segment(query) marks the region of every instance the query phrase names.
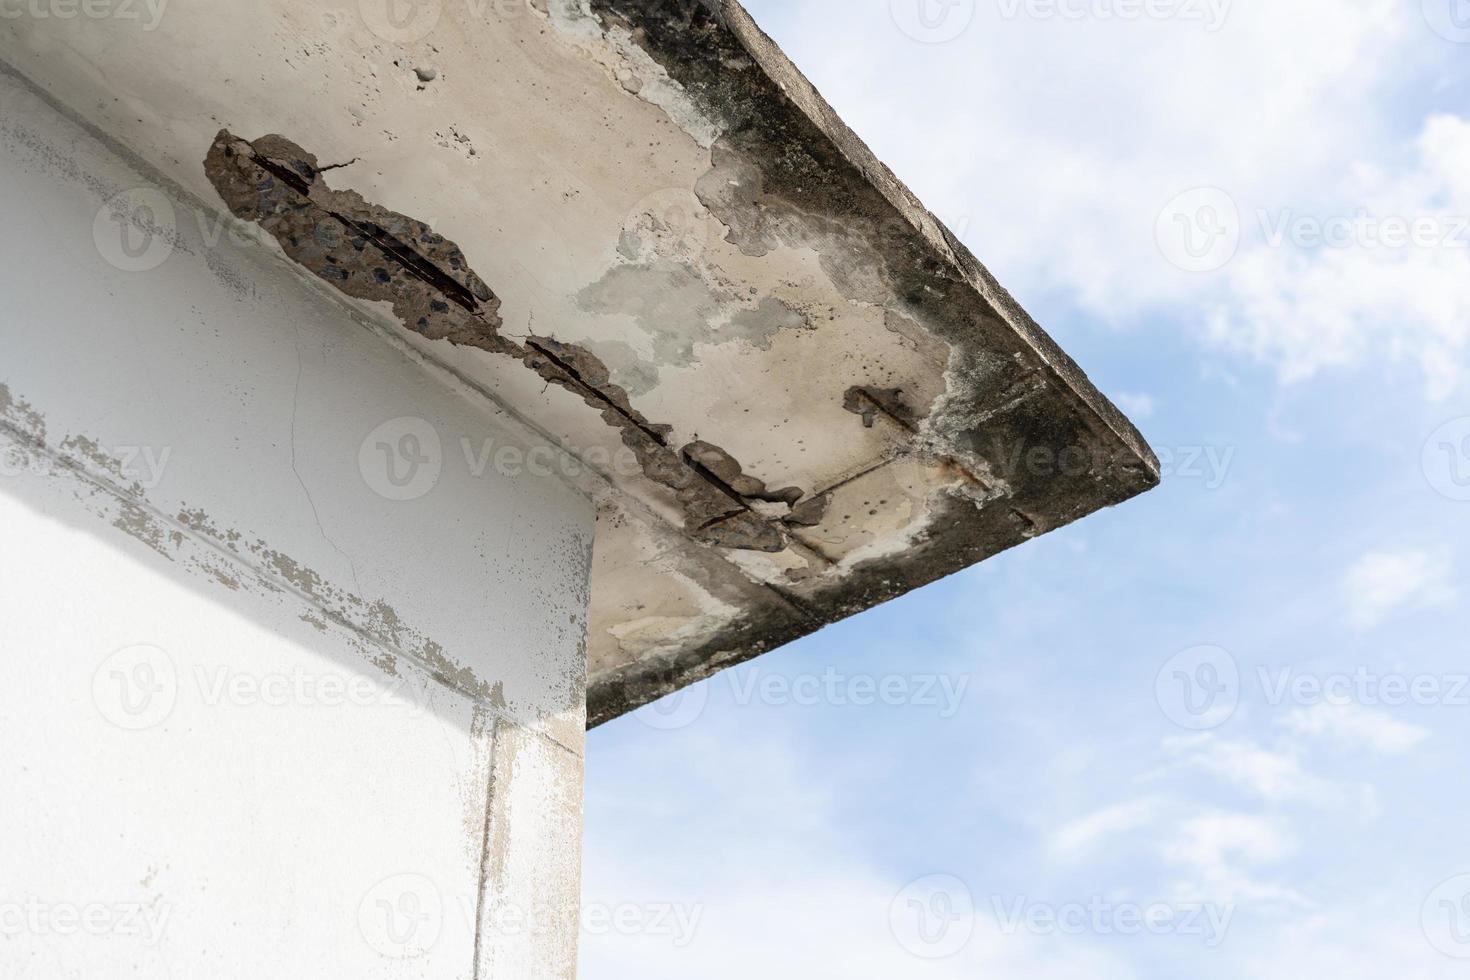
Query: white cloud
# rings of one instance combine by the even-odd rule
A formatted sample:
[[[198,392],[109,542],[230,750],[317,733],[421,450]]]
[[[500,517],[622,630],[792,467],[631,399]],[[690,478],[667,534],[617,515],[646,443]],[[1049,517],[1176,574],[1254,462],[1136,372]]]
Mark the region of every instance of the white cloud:
[[[1164,749],[1177,760],[1176,766],[1196,769],[1224,779],[1266,801],[1276,801],[1300,797],[1311,797],[1321,801],[1333,795],[1327,785],[1303,772],[1294,755],[1264,748],[1250,741],[1224,739],[1212,733],[1172,737],[1164,741]]]
[[[1427,608],[1444,605],[1453,601],[1457,593],[1451,584],[1452,565],[1447,558],[1421,550],[1405,549],[1396,551],[1376,551],[1363,555],[1345,573],[1343,583],[1350,622],[1359,629],[1372,628],[1401,610]]]
[[[1152,824],[1159,815],[1162,802],[1158,799],[1150,797],[1107,807],[1066,824],[1053,834],[1048,849],[1055,858],[1072,859],[1091,852],[1111,838]]]
[[[849,731],[788,750],[791,732],[718,731],[700,753],[628,751],[658,785],[624,779],[626,837],[602,842],[596,820],[589,822],[589,896],[702,901],[700,935],[686,950],[646,937],[587,937],[582,973],[599,979],[763,976],[1128,978],[1134,975],[1224,977],[1451,975],[1457,968],[1417,935],[1426,857],[1405,848],[1343,864],[1343,849],[1363,841],[1363,822],[1400,817],[1376,812],[1375,788],[1316,748],[1337,743],[1388,753],[1409,749],[1423,734],[1380,716],[1241,712],[1224,735],[1182,736],[1146,750],[1108,735],[1108,718],[1083,711],[1037,741],[1073,748],[1065,766],[1030,744],[1003,766],[992,752],[977,751],[978,802],[955,802],[962,769],[936,774],[933,804],[824,790],[841,781]],[[1396,359],[1420,367],[1431,395],[1445,395],[1461,377],[1470,343],[1470,250],[1274,247],[1267,232],[1285,215],[1314,218],[1470,214],[1470,121],[1405,109],[1396,99],[1408,88],[1430,92],[1437,60],[1466,53],[1427,32],[1415,0],[1236,2],[1223,29],[1211,35],[1193,24],[1001,19],[1000,4],[982,3],[967,35],[948,45],[919,45],[896,32],[884,0],[755,0],[747,4],[874,148],[1026,303],[1071,299],[1097,321],[1171,323],[1232,356],[1210,358],[1206,371],[1249,380],[1242,362],[1266,363],[1288,382]],[[1165,946],[999,934],[988,913],[992,873],[1048,899],[1086,899],[1100,888],[1142,898],[1240,902],[1237,930],[1224,948],[1176,969]],[[893,941],[887,913],[904,880],[889,865],[911,865],[916,854],[973,856],[977,935],[954,960],[916,960]],[[1228,189],[1243,218],[1241,251],[1220,271],[1192,276],[1168,265],[1155,240],[1156,217],[1174,195],[1200,185]],[[1418,551],[1365,555],[1341,582],[1358,624],[1451,596],[1449,562]],[[1045,683],[1044,664],[1010,669],[1015,704],[1029,705]],[[1157,407],[1149,395],[1124,393],[1116,400],[1140,419]],[[895,827],[871,815],[926,812]],[[888,758],[881,740],[861,762]]]
[[[1274,363],[1287,381],[1309,377],[1325,367],[1361,363],[1375,355],[1411,359],[1423,370],[1432,398],[1446,398],[1464,379],[1470,336],[1470,216],[1470,120],[1438,115],[1427,121],[1417,143],[1417,167],[1405,173],[1385,173],[1356,162],[1338,182],[1337,203],[1311,210],[1281,206],[1242,216],[1248,231],[1264,237],[1246,249],[1227,267],[1228,291],[1217,297],[1209,328],[1214,339]],[[1319,234],[1338,236],[1339,245],[1313,245]]]
[[[893,26],[884,3],[861,4],[857,17],[848,0],[810,0],[794,9],[754,3],[844,116],[1023,300],[1050,292],[1069,297],[1097,319],[1125,324],[1148,313],[1171,314],[1201,338],[1272,365],[1288,383],[1321,371],[1401,360],[1423,370],[1428,395],[1443,398],[1462,380],[1470,348],[1470,248],[1422,248],[1270,246],[1260,214],[1323,220],[1470,215],[1470,120],[1446,114],[1407,120],[1419,135],[1406,137],[1403,93],[1413,73],[1422,91],[1456,71],[1457,52],[1429,29],[1416,1],[1377,0],[1231,4],[1220,30],[1177,18],[1005,16],[1006,4],[979,4],[973,25],[947,44],[916,44]],[[1226,190],[1241,212],[1242,245],[1233,262],[1213,273],[1191,275],[1168,264],[1155,241],[1155,220],[1175,195],[1202,186]]]
[[[1387,713],[1355,704],[1324,703],[1292,712],[1285,720],[1287,727],[1299,734],[1328,740],[1348,748],[1365,748],[1382,755],[1400,755],[1412,750],[1429,736],[1427,729],[1397,720]]]
[[[1311,907],[1312,903],[1291,887],[1276,884],[1257,877],[1259,871],[1273,865],[1279,865],[1295,854],[1296,844],[1273,818],[1258,815],[1221,811],[1193,817],[1185,821],[1161,847],[1163,858],[1182,869],[1189,876],[1177,886],[1181,900],[1207,899],[1223,903],[1260,902],[1282,903],[1301,908]]]
[[[711,881],[693,940],[680,948],[665,935],[609,932],[582,935],[581,975],[606,980],[746,980],[754,971],[771,980],[806,980],[813,977],[840,977],[846,980],[891,980],[898,977],[931,980],[973,980],[977,977],[1044,976],[1058,980],[1132,980],[1136,975],[1117,954],[1101,949],[1101,944],[1070,936],[1063,945],[1024,930],[1004,931],[997,921],[992,897],[978,889],[972,893],[973,906],[954,927],[974,931],[966,944],[951,957],[930,960],[907,950],[890,929],[890,908],[905,883],[887,882],[850,865],[809,863],[752,873],[745,881]],[[758,852],[750,854],[752,869],[760,865]]]
[[[847,814],[803,773],[805,757],[789,732],[751,730],[711,719],[671,737],[650,732],[641,753],[657,752],[658,783],[588,801],[607,820],[636,825],[639,832],[627,845],[601,837],[608,825],[590,825],[583,903],[602,909],[678,909],[679,915],[660,916],[656,930],[651,916],[582,930],[579,974],[601,980],[744,980],[753,970],[772,980],[833,976],[861,980],[890,980],[894,977],[963,980],[984,976],[1045,976],[1065,980],[1136,980],[1121,954],[1105,949],[1103,938],[1047,936],[1002,928],[995,908],[1022,896],[992,894],[985,882],[974,878],[957,927],[974,933],[952,957],[929,960],[909,950],[894,934],[892,917],[909,881],[879,873],[840,840]],[[699,809],[687,822],[669,819],[696,785]],[[645,837],[647,820],[657,820],[662,829],[656,841]]]
[[[1416,980],[1464,980],[1464,963],[1433,950],[1418,925],[1406,916],[1384,915],[1385,905],[1414,908],[1419,895],[1389,895],[1387,904],[1381,899],[1366,907],[1348,907],[1294,923],[1268,943],[1263,942],[1248,950],[1238,963],[1236,975],[1259,980],[1299,980],[1304,977],[1329,977],[1335,980],[1383,980],[1387,977],[1412,977]],[[1371,942],[1353,942],[1354,937],[1371,936]]]
[[[1156,406],[1154,398],[1148,394],[1125,392],[1119,392],[1113,396],[1113,400],[1128,416],[1136,420],[1148,419],[1153,416]]]

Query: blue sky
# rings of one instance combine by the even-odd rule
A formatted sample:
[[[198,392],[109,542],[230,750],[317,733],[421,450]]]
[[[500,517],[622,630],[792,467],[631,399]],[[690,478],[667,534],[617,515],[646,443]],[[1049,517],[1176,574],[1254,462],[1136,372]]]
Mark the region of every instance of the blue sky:
[[[1470,5],[1460,0],[1152,0],[932,0],[927,22],[913,17],[916,0],[759,0],[748,7],[872,147],[949,224],[1138,425],[1172,466],[1161,489],[724,675],[660,714],[629,717],[593,732],[589,743],[583,975],[589,978],[1134,978],[1461,977],[1470,962],[1470,788],[1463,772],[1470,725],[1465,571],[1470,560],[1470,166]]]

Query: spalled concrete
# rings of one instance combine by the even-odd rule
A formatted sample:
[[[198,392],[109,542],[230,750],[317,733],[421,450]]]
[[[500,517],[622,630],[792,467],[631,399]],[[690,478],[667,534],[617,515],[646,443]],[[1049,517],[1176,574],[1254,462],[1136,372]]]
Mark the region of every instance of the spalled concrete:
[[[1155,486],[1158,464],[1137,432],[938,220],[867,149],[736,3],[725,0],[537,0],[524,4],[432,4],[430,19],[385,23],[370,2],[175,5],[157,27],[116,44],[117,26],[85,19],[0,25],[0,56],[198,199],[263,230],[262,245],[353,311],[395,329],[431,366],[565,447],[600,511],[589,641],[589,723],[597,723]]]

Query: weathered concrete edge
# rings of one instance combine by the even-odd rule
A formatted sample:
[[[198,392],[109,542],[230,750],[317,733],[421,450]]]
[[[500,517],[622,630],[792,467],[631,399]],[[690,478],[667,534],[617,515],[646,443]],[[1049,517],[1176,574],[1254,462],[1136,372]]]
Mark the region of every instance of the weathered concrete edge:
[[[897,581],[884,577],[894,570],[880,562],[861,570],[855,585],[846,591],[857,597],[852,606],[837,606],[817,621],[793,613],[789,607],[773,602],[745,612],[733,625],[701,645],[590,678],[588,684],[588,726],[591,730],[677,691],[821,631],[831,625],[954,574],[1032,539],[1029,535],[1010,527],[1005,508],[976,511],[968,500],[951,497],[941,507],[939,526],[963,519],[976,527],[969,535],[932,535],[913,545],[911,568],[921,570],[916,578]],[[1056,525],[1062,527],[1090,515],[1094,510],[1080,511]],[[1130,495],[1103,502],[1096,510],[1124,502]]]
[[[941,253],[948,253],[965,279],[1076,395],[1078,401],[1095,414],[1158,478],[1159,461],[1137,427],[1095,386],[1085,372],[1022,307],[978,259],[917,197],[843,120],[781,48],[765,33],[737,0],[701,0],[717,8],[717,16],[763,70],[805,116],[919,234]],[[682,0],[633,0],[646,6],[679,4]]]
[[[620,0],[623,6],[702,8],[713,11],[725,27],[799,112],[824,134],[833,148],[914,230],[936,254],[945,256],[964,282],[1046,366],[1070,394],[1072,399],[1134,455],[1157,483],[1157,461],[1134,427],[1100,394],[1072,360],[1038,327],[977,261],[868,150],[737,3],[697,0]],[[784,644],[861,609],[885,600],[877,592],[904,592],[902,588],[873,591],[860,587],[815,619],[775,613],[762,602],[754,603],[747,616],[714,641],[678,654],[672,661],[638,665],[606,676],[626,679],[624,712],[671,690]],[[951,573],[1002,548],[931,549],[948,561]],[[600,717],[600,695],[593,693],[593,724]],[[1088,501],[1089,510],[1116,502],[1099,498]],[[675,679],[644,685],[640,678],[661,676]],[[996,543],[1010,548],[1021,539]],[[691,667],[689,660],[703,661]]]
[[[866,183],[1003,323],[1046,366],[1074,407],[1100,425],[1141,467],[1136,484],[1098,487],[1098,496],[1069,499],[1043,530],[1053,530],[1156,487],[1161,479],[1159,460],[1138,429],[1091,381],[1085,373],[998,282],[971,251],[942,224],[843,121],[809,81],[736,0],[597,0],[594,6],[615,14],[636,28],[640,21],[689,21],[702,10],[744,50],[780,93],[761,93],[776,114],[795,113],[824,137],[850,169],[849,178]],[[855,614],[947,576],[1029,540],[1035,532],[1012,527],[1008,519],[1017,512],[995,508],[977,513],[968,503],[951,498],[945,505],[946,516],[969,524],[965,532],[948,538],[930,533],[915,543],[904,570],[878,560],[856,570],[850,581],[822,596],[821,609],[808,617],[776,603],[749,610],[721,634],[700,645],[589,678],[588,725],[594,728],[691,684],[748,661]],[[661,52],[654,47],[648,52],[680,82],[676,52]],[[708,60],[718,65],[721,53],[712,45]]]

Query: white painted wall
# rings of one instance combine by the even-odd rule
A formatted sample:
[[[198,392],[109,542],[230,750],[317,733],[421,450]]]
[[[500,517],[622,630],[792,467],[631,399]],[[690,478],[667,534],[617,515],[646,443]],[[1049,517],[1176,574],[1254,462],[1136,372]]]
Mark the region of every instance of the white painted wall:
[[[13,77],[0,71],[0,210],[7,222],[5,263],[0,263],[0,801],[0,977],[565,978],[575,974],[588,570],[593,524],[591,503],[556,477],[553,453],[479,393],[457,386],[329,299],[327,294],[87,133]]]

